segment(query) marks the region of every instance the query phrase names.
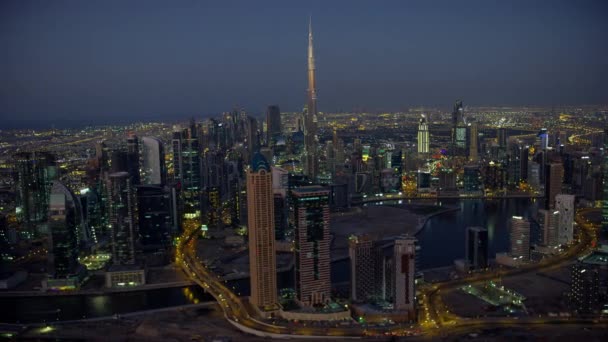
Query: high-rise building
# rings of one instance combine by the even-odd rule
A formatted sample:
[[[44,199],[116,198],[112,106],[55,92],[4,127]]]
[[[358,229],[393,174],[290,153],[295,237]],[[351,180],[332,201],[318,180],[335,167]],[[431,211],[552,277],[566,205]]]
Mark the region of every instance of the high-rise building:
[[[528,163],[528,184],[532,187],[536,189],[540,188],[541,180],[540,182],[541,176],[541,165],[536,162],[532,161]]]
[[[522,180],[527,180],[528,178],[528,173],[529,153],[529,146],[526,146],[520,150],[520,176]]]
[[[77,271],[78,265],[78,233],[79,227],[82,223],[82,212],[79,212],[79,202],[72,192],[61,182],[55,181],[52,186],[50,197],[49,211],[49,215],[48,264],[48,273],[50,278],[67,278],[74,275]]]
[[[508,158],[508,185],[512,188],[518,187],[522,179],[521,174],[522,166],[522,162],[521,158],[522,154],[521,151],[522,147],[517,144],[511,144],[509,151]]]
[[[540,143],[539,141],[540,148],[541,150],[545,150],[548,148],[549,144],[549,138],[547,128],[542,128],[539,132],[537,136],[538,136]]]
[[[478,138],[478,125],[475,121],[469,124],[469,143],[470,145],[468,151],[469,149],[469,160],[474,162],[477,161],[478,157],[478,151],[479,147]]]
[[[542,243],[544,246],[553,247],[559,244],[558,236],[560,215],[559,211],[553,210],[549,210],[539,209],[539,220],[542,220]]]
[[[564,171],[563,164],[559,163],[551,163],[546,166],[545,188],[546,202],[546,206],[549,210],[555,207],[555,198],[558,194],[562,192],[562,187],[563,177]]]
[[[152,250],[167,249],[171,241],[170,236],[176,229],[174,217],[173,193],[170,188],[159,185],[141,185],[137,187],[137,206],[139,233],[139,241],[145,251]]]
[[[453,109],[452,116],[452,151],[451,155],[454,156],[466,157],[468,155],[467,151],[468,141],[467,127],[464,120],[464,110],[463,105],[461,100],[458,100],[455,104]]]
[[[193,120],[192,121],[189,128],[182,130],[178,128],[174,130],[172,143],[173,147],[173,156],[174,178],[178,186],[180,194],[180,206],[186,218],[201,218],[201,160],[200,156],[198,130]]]
[[[288,217],[287,192],[289,185],[289,173],[287,170],[277,167],[272,167],[272,176],[274,200],[275,232],[275,239],[280,240],[284,240],[288,227]]]
[[[418,153],[429,153],[430,149],[430,143],[428,125],[426,121],[426,117],[424,115],[420,120],[419,126],[418,129]]]
[[[464,169],[463,178],[463,192],[472,194],[480,192],[482,190],[481,175],[480,171],[478,166],[474,165],[465,165]]]
[[[520,259],[523,261],[528,261],[530,258],[530,222],[527,220],[517,216],[513,216],[510,221],[510,231],[511,257]]]
[[[508,147],[507,146],[507,142],[508,138],[507,133],[507,129],[503,127],[497,129],[497,138],[498,146],[504,148]]]
[[[141,180],[140,171],[140,162],[139,139],[135,134],[131,132],[127,139],[127,171],[132,178],[132,184],[136,185],[140,184],[140,178]]]
[[[467,227],[466,232],[466,238],[465,242],[466,248],[466,260],[470,269],[473,270],[485,269],[489,266],[488,259],[489,258],[488,251],[488,230],[482,227]]]
[[[416,239],[412,237],[403,237],[395,239],[395,257],[394,261],[395,271],[395,291],[394,310],[407,311],[409,317],[414,317],[415,309],[415,261]]]
[[[304,164],[305,170],[304,174],[314,181],[317,177],[318,169],[317,142],[317,114],[317,96],[315,76],[315,65],[313,44],[312,24],[310,20],[309,24],[308,47],[308,79],[307,102],[307,109],[304,118],[304,136],[305,156]]]
[[[575,195],[561,194],[555,195],[555,210],[559,213],[558,236],[558,244],[570,244],[573,240],[573,232],[575,204]]]
[[[266,114],[267,141],[268,146],[271,146],[273,141],[273,137],[281,133],[281,116],[280,109],[277,105],[272,105],[267,107]]]
[[[164,185],[166,182],[166,174],[164,148],[163,143],[158,138],[152,137],[142,137],[142,156],[143,166],[142,171],[143,179],[142,184],[147,185]]]
[[[111,233],[112,256],[114,265],[130,265],[135,264],[136,258],[136,248],[135,250],[136,237],[138,233],[137,210],[135,189],[132,185],[129,173],[125,172],[109,173],[108,180],[108,189],[109,195],[108,199],[110,227]]]
[[[399,236],[392,239],[372,241],[369,236],[350,236],[349,241],[349,250],[351,274],[351,299],[355,302],[384,304],[389,303],[393,310],[402,312],[406,311],[409,321],[415,317],[415,280],[416,258],[416,239],[408,236]]]
[[[570,298],[574,309],[578,314],[583,315],[592,314],[597,311],[600,301],[600,294],[599,287],[600,283],[599,278],[599,273],[597,268],[591,265],[586,265],[581,263],[577,263],[571,267],[571,279]]]
[[[360,236],[351,236],[349,239],[349,250],[351,277],[351,299],[355,302],[366,302],[371,299],[375,292],[375,279],[374,260],[375,256],[374,249],[374,243],[369,236],[364,235]]]
[[[104,234],[107,224],[104,224],[103,215],[104,210],[101,197],[95,189],[85,188],[80,191],[80,201],[86,226],[90,234],[90,239],[93,244],[97,244]]]
[[[264,156],[258,152],[253,157],[251,169],[247,171],[247,198],[249,242],[249,252],[251,283],[251,303],[266,310],[276,309],[277,302],[276,257],[274,246],[275,242],[274,219],[274,200],[272,184],[272,170]]]
[[[295,284],[297,299],[304,305],[309,306],[327,303],[330,299],[331,282],[330,277],[330,223],[329,190],[320,186],[303,186],[291,190],[290,226],[295,230],[295,252],[296,256],[295,269]]]
[[[36,234],[36,224],[43,222],[47,219],[51,184],[52,180],[56,177],[56,171],[54,167],[54,157],[50,154],[43,152],[22,152],[14,155],[16,173],[15,185],[16,193],[15,203],[17,221],[25,228],[21,230],[22,238],[30,239]]]
[[[258,130],[258,124],[257,119],[251,116],[246,116],[246,134],[247,148],[248,152],[247,161],[250,161],[255,152],[259,150],[260,146]]]
[[[281,240],[285,239],[287,227],[288,227],[287,202],[286,198],[280,193],[274,192],[274,216],[275,238],[277,240]]]
[[[461,100],[457,100],[454,105],[452,113],[452,121],[451,123],[452,127],[456,127],[459,122],[463,121],[463,115],[464,113],[463,104]]]

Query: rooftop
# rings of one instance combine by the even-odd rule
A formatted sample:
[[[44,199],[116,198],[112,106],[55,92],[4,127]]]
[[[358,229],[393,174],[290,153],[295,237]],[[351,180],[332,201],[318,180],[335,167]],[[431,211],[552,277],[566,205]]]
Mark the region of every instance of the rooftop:
[[[322,192],[329,192],[329,190],[325,187],[317,185],[314,185],[310,186],[305,186],[297,188],[292,189],[293,192],[299,194],[313,193]]]

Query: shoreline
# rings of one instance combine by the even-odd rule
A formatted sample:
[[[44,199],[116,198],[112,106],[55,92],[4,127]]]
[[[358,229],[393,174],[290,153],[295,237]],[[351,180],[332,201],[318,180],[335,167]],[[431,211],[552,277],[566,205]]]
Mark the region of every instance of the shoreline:
[[[120,293],[143,291],[162,289],[186,287],[196,285],[195,282],[189,280],[187,281],[173,282],[169,283],[149,284],[130,288],[112,289],[105,288],[101,289],[80,290],[66,291],[60,291],[56,292],[52,291],[0,291],[0,298],[25,297],[51,297],[87,295],[108,295]]]
[[[449,212],[460,211],[460,207],[450,207],[425,216],[419,224],[415,231],[413,235],[416,236],[421,232],[426,224],[430,218]]]

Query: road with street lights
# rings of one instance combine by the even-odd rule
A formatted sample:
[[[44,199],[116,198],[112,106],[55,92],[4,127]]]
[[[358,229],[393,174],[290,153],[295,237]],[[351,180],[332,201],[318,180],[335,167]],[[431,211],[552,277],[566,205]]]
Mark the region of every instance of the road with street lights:
[[[176,250],[176,261],[190,278],[215,298],[224,312],[225,318],[242,331],[262,336],[282,338],[292,336],[319,338],[333,337],[352,338],[367,336],[381,336],[394,335],[401,336],[416,335],[420,332],[428,337],[461,333],[481,328],[518,327],[531,327],[538,325],[608,326],[608,320],[603,318],[588,319],[545,317],[519,317],[463,318],[451,313],[442,301],[441,294],[455,290],[466,285],[472,285],[487,281],[533,272],[544,271],[564,266],[577,257],[590,253],[595,245],[597,227],[586,220],[585,214],[594,209],[579,209],[575,217],[579,228],[577,241],[564,252],[537,263],[523,265],[517,268],[505,270],[501,269],[477,273],[467,277],[434,284],[426,284],[420,287],[419,330],[397,326],[367,328],[363,326],[337,327],[298,326],[270,324],[255,317],[249,311],[243,300],[227,287],[220,277],[209,270],[196,256],[196,242],[199,231],[195,229],[187,229],[180,238]]]

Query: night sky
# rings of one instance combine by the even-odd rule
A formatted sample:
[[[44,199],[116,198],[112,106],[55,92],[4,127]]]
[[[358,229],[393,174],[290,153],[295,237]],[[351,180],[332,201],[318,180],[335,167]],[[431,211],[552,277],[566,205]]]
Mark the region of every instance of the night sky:
[[[460,97],[468,105],[556,105],[608,103],[608,0],[532,1],[431,1],[151,1],[46,1],[2,0],[0,6],[0,127],[90,124],[144,120],[181,120],[190,116],[201,118],[228,111],[237,106],[255,114],[262,113],[268,104],[278,104],[284,112],[300,110],[305,105],[307,29],[309,14],[313,20],[320,111],[349,110],[398,110],[413,106],[448,106]]]

